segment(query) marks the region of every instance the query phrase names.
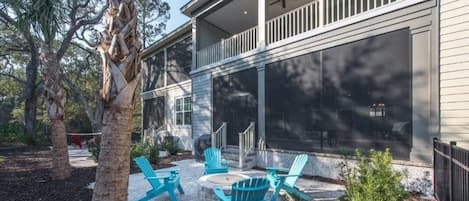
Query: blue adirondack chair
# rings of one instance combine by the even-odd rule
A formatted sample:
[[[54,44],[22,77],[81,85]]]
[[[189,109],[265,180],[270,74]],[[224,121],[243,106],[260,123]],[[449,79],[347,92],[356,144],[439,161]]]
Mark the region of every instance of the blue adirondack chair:
[[[223,190],[219,188],[215,188],[214,191],[215,195],[219,198],[220,201],[265,201],[265,196],[270,186],[269,181],[265,178],[251,178],[249,179],[245,179],[232,184],[232,188],[231,195],[228,196],[224,194]]]
[[[179,174],[177,170],[161,171],[154,171],[148,160],[142,156],[134,159],[134,160],[143,173],[147,181],[152,185],[152,189],[147,192],[145,197],[141,198],[140,201],[144,201],[149,200],[167,191],[172,201],[177,201],[175,194],[176,188],[180,194],[185,194],[179,180]],[[165,173],[167,176],[157,176],[156,172],[157,173]],[[159,180],[163,180],[163,184],[161,181]]]
[[[221,151],[220,149],[213,147],[211,147],[204,150],[205,162],[205,170],[204,174],[207,175],[207,174],[222,173],[227,173],[228,171],[228,164],[226,161],[222,160]]]
[[[277,168],[271,167],[267,168],[267,177],[270,182],[271,186],[274,190],[271,201],[275,201],[277,198],[281,189],[285,190],[288,193],[298,196],[303,200],[313,200],[310,196],[300,191],[295,185],[298,179],[302,174],[302,172],[308,160],[308,156],[306,154],[302,154],[295,157],[294,161],[290,168],[291,169]],[[289,174],[278,174],[278,171],[287,172]]]

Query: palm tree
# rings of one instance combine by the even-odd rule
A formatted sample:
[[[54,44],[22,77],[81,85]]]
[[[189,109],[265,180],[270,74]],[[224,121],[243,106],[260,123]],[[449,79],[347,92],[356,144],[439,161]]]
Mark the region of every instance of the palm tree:
[[[133,108],[136,98],[135,90],[140,79],[139,53],[140,47],[137,30],[137,13],[134,0],[109,0],[109,7],[105,16],[106,20],[106,24],[99,49],[102,58],[103,66],[103,83],[101,94],[104,104],[105,111],[104,112],[102,133],[101,148],[96,176],[96,183],[93,195],[93,201],[122,201],[127,200],[128,179],[130,163],[131,132]]]
[[[0,0],[2,7],[12,10],[16,14],[12,17],[18,21],[14,24],[21,30],[30,32],[34,37],[40,48],[40,59],[44,67],[43,73],[44,81],[45,100],[48,114],[51,124],[51,139],[53,147],[53,157],[52,178],[57,180],[64,179],[70,176],[71,172],[71,168],[69,162],[64,120],[65,115],[64,113],[65,91],[63,85],[63,75],[60,62],[74,38],[77,31],[96,24],[101,20],[106,6],[99,6],[99,1],[88,1],[70,0],[66,1],[48,0]],[[2,12],[2,17],[8,15],[10,12]]]

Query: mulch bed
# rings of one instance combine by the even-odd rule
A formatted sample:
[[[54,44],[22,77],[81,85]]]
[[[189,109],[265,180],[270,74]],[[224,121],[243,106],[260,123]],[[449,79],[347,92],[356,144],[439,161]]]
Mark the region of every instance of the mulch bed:
[[[49,148],[39,147],[15,147],[11,148],[0,147],[0,155],[7,157],[3,164],[0,164],[0,200],[5,201],[56,201],[60,200],[75,201],[86,201],[91,200],[92,194],[92,190],[85,188],[88,184],[94,181],[96,168],[95,167],[81,168],[73,168],[71,177],[65,180],[59,181],[52,181],[50,177],[52,164]],[[158,165],[154,165],[155,169],[174,166],[170,162],[177,160],[189,159],[193,157],[190,152],[184,152],[179,155],[167,157],[161,160]],[[132,173],[141,171],[136,169],[132,169]]]

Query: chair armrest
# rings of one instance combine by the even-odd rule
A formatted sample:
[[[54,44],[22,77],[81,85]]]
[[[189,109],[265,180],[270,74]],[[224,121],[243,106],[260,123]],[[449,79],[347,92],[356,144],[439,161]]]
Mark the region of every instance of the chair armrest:
[[[213,190],[215,194],[220,200],[225,201],[230,201],[230,199],[226,196],[221,188],[216,188]]]
[[[164,179],[168,179],[172,177],[169,175],[165,176],[161,176],[153,177],[144,177],[145,179],[150,180],[155,180]]]
[[[154,172],[158,173],[159,172],[163,173],[164,172],[178,172],[181,170],[179,169],[172,169],[168,170],[155,170]]]
[[[289,172],[289,169],[285,168],[275,167],[267,167],[266,169],[269,171],[274,172],[278,171],[283,172]]]
[[[278,174],[274,176],[281,177],[299,177],[303,175],[296,175],[282,174]]]

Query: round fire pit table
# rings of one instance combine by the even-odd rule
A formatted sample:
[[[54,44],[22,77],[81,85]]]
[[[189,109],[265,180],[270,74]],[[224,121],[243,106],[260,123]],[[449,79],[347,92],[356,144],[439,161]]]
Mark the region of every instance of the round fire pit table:
[[[205,175],[199,178],[197,182],[198,184],[198,199],[201,201],[217,201],[219,200],[214,193],[213,189],[218,188],[222,188],[225,193],[231,193],[232,184],[241,180],[250,178],[249,176],[241,174],[235,173],[222,173],[218,174],[213,174]]]

